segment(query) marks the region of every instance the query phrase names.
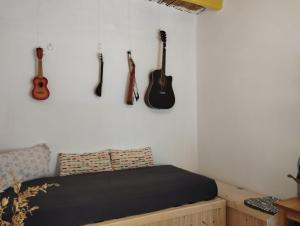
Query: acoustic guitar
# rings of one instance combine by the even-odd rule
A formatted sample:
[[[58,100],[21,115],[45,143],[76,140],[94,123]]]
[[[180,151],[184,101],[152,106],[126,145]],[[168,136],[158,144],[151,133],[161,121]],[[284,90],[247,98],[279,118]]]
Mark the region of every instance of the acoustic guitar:
[[[47,100],[45,99],[49,98],[50,94],[49,90],[47,86],[48,85],[48,81],[46,77],[43,76],[43,67],[42,63],[43,55],[43,50],[42,48],[38,48],[36,49],[38,64],[37,75],[35,76],[33,80],[33,84],[32,97],[37,100]]]
[[[175,95],[172,86],[172,76],[166,76],[166,43],[167,39],[165,31],[160,31],[160,34],[161,40],[163,44],[162,67],[160,70],[156,70],[151,73],[149,79],[149,84],[145,97],[145,101],[146,105],[152,108],[161,109],[169,109],[173,107],[175,103]]]

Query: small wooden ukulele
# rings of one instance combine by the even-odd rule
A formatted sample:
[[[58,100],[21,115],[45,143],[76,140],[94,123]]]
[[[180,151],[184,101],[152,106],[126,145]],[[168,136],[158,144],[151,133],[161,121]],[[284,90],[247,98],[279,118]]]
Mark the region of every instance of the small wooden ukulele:
[[[38,48],[36,49],[38,64],[38,72],[36,76],[34,77],[33,82],[34,87],[33,88],[32,93],[32,97],[37,100],[45,100],[49,98],[50,94],[49,90],[47,87],[48,82],[47,78],[43,76],[43,67],[42,62],[43,54],[43,50],[42,48]]]

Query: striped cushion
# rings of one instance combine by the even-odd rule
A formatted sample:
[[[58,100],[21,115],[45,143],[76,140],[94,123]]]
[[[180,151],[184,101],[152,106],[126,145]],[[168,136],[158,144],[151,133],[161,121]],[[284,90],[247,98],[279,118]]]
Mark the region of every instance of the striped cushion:
[[[62,176],[73,175],[77,174],[92,173],[106,171],[112,171],[112,168],[110,160],[110,156],[108,151],[102,151],[100,152],[90,153],[78,154],[74,154],[60,153],[59,156],[59,175]]]
[[[152,152],[150,147],[147,147],[142,149],[124,150],[111,150],[110,154],[111,156],[111,162],[113,170],[117,170],[128,169],[144,167],[152,166],[154,165]]]

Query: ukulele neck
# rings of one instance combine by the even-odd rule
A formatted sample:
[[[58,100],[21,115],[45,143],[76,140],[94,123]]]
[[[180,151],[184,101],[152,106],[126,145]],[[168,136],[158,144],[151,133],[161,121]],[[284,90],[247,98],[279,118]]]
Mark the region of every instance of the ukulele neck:
[[[43,77],[43,68],[42,59],[38,59],[38,72],[37,76],[42,77]]]

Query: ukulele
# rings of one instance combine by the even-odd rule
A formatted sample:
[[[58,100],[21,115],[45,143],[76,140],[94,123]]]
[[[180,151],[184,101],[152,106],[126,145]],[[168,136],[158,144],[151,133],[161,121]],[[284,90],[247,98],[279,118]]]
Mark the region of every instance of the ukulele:
[[[175,103],[175,95],[172,86],[172,76],[166,76],[165,72],[166,70],[166,42],[167,40],[165,31],[160,31],[160,37],[163,44],[162,67],[160,70],[156,70],[151,73],[149,79],[149,84],[145,97],[145,101],[146,105],[152,108],[161,109],[169,109],[173,107]]]
[[[129,73],[129,80],[127,94],[126,103],[129,105],[133,105],[134,103],[134,99],[138,102],[139,96],[137,88],[136,80],[135,75],[135,64],[132,58],[131,51],[128,51],[127,54],[128,59]]]
[[[50,95],[49,89],[47,87],[48,82],[47,78],[43,76],[43,68],[42,63],[43,53],[43,49],[41,48],[37,48],[36,50],[38,62],[38,71],[37,76],[34,77],[33,82],[34,87],[33,88],[32,93],[32,97],[37,100],[46,100]]]
[[[100,53],[99,52],[98,57],[100,64],[100,78],[99,83],[96,88],[95,91],[95,95],[99,96],[100,97],[102,96],[102,92],[103,78],[103,72],[104,64],[103,55],[104,54]]]

